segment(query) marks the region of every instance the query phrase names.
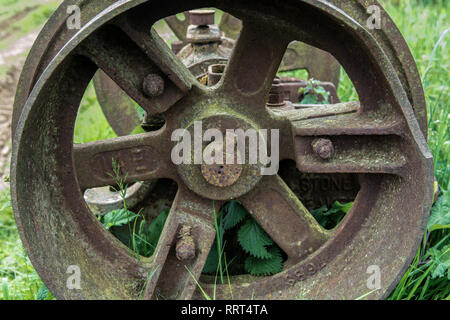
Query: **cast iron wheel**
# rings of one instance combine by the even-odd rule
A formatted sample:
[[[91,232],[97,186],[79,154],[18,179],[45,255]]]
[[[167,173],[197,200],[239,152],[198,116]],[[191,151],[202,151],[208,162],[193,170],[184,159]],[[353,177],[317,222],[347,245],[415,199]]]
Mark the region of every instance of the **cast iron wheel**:
[[[431,205],[433,184],[432,159],[423,133],[426,128],[426,112],[419,79],[410,54],[399,33],[385,13],[383,30],[366,30],[367,14],[362,1],[287,1],[276,6],[270,1],[227,2],[195,0],[181,4],[176,1],[166,1],[164,10],[142,1],[106,1],[91,7],[88,23],[53,54],[54,58],[35,83],[22,79],[20,91],[33,89],[29,96],[18,94],[16,117],[20,115],[14,138],[11,177],[12,202],[20,234],[32,262],[42,279],[58,299],[139,298],[201,298],[194,277],[210,294],[214,285],[208,277],[199,276],[215,236],[212,213],[213,202],[217,209],[226,199],[237,198],[288,256],[284,271],[273,276],[261,278],[245,276],[231,277],[234,298],[293,299],[298,297],[352,299],[367,293],[367,266],[376,265],[381,268],[382,288],[372,293],[369,298],[384,298],[398,281],[414,255],[422,235]],[[220,128],[280,128],[281,159],[295,159],[299,171],[309,173],[354,173],[360,175],[361,187],[353,207],[339,226],[331,231],[323,230],[279,176],[257,176],[250,165],[245,165],[236,183],[225,187],[209,185],[198,165],[173,165],[170,155],[172,131],[181,128],[190,129],[194,120],[202,120],[206,126]],[[149,259],[135,259],[121,243],[102,227],[88,209],[82,195],[84,189],[114,184],[109,175],[113,158],[120,160],[130,182],[168,177],[178,183],[178,192],[154,255]],[[147,33],[155,21],[180,11],[211,6],[224,9],[243,21],[243,29],[221,82],[211,90],[200,85],[155,33]],[[300,40],[332,53],[348,73],[358,92],[361,102],[287,111],[273,111],[266,108],[266,97],[287,46],[293,40]],[[73,127],[83,92],[99,67],[150,114],[162,113],[167,124],[159,131],[73,146]],[[179,227],[187,224],[191,226],[197,250],[194,260],[182,263],[175,258],[174,243]],[[149,73],[158,73],[164,78],[167,90],[160,97],[150,99],[142,93],[141,83]],[[315,154],[311,145],[315,139],[325,137],[334,144],[334,156],[325,160]],[[82,290],[71,290],[66,287],[67,269],[71,265],[79,265],[82,277]],[[229,285],[217,285],[216,298],[230,298]],[[27,64],[28,69],[38,70],[39,66]]]

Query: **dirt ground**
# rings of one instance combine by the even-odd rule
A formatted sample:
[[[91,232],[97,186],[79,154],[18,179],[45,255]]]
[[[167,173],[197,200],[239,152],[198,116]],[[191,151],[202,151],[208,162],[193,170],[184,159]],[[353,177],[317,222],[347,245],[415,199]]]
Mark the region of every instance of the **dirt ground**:
[[[24,10],[4,20],[0,21],[0,25],[5,27],[0,28],[0,38],[3,43],[9,44],[0,51],[0,69],[7,71],[1,73],[0,80],[0,191],[5,188],[8,184],[5,180],[9,177],[9,173],[11,150],[11,119],[15,93],[22,67],[25,61],[25,57],[38,35],[40,27],[38,29],[23,36],[18,37],[17,35],[4,32],[6,26],[21,20],[31,11],[36,8],[41,4],[48,2],[48,0],[33,0],[29,7],[24,8]]]
[[[13,23],[25,18],[27,14],[36,9],[41,5],[50,2],[50,0],[22,0],[29,1],[23,10],[6,19],[0,19],[0,43],[7,43],[9,44],[0,51],[0,70],[6,70],[6,72],[0,72],[0,191],[4,189],[8,184],[5,180],[9,177],[9,173],[11,150],[11,119],[12,111],[16,89],[20,74],[28,52],[38,35],[40,30],[41,26],[32,32],[20,37],[16,34],[5,31],[7,26]],[[159,31],[164,34],[167,33],[173,37],[172,33],[167,28]]]
[[[7,65],[7,71],[6,76],[2,79],[0,79],[0,190],[4,189],[7,184],[5,180],[9,175],[9,168],[11,149],[11,118],[16,88],[24,60],[23,53],[27,52],[31,46],[34,40],[29,37],[25,39],[19,39],[19,41],[12,44],[11,47],[0,52],[0,66]],[[6,56],[8,59],[1,59]],[[11,53],[13,49],[15,52]]]

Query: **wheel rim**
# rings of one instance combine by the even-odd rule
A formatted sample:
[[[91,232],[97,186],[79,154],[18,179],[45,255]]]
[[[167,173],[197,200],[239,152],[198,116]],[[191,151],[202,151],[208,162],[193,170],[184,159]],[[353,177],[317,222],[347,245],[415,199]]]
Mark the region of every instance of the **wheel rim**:
[[[343,59],[339,59],[355,82],[362,104],[357,113],[337,116],[334,123],[326,126],[315,118],[308,120],[302,112],[270,113],[261,117],[261,111],[247,106],[265,105],[264,93],[268,90],[281,58],[283,43],[287,45],[288,32],[279,47],[254,47],[257,52],[267,52],[266,58],[262,54],[259,62],[265,62],[268,67],[262,76],[248,73],[256,79],[253,83],[234,81],[236,74],[254,63],[244,60],[253,53],[238,44],[224,78],[213,98],[234,106],[234,111],[249,119],[257,119],[258,126],[282,128],[282,139],[290,148],[280,157],[295,159],[300,170],[306,172],[352,172],[363,174],[361,189],[354,207],[339,227],[331,233],[314,235],[310,243],[316,251],[304,258],[295,260],[289,268],[272,277],[234,285],[234,298],[296,298],[300,293],[307,298],[354,298],[366,292],[366,264],[379,265],[386,276],[386,285],[371,297],[384,297],[409,262],[421,236],[432,198],[432,162],[425,141],[400,82],[376,41],[359,26],[359,44],[372,50],[372,56],[386,62],[384,71],[373,67],[373,74],[363,76]],[[82,163],[100,152],[115,150],[109,146],[88,144],[74,149],[75,170],[72,163],[73,125],[81,96],[97,68],[81,51],[71,52],[81,39],[109,19],[132,8],[129,3],[121,3],[105,11],[79,32],[57,56],[42,75],[32,92],[19,122],[14,144],[12,167],[12,199],[20,233],[36,269],[58,298],[137,298],[144,287],[144,296],[153,297],[155,285],[166,271],[155,271],[156,276],[146,285],[145,280],[155,268],[155,261],[162,263],[165,255],[157,253],[153,261],[141,263],[132,258],[95,220],[83,203],[80,190],[99,182],[104,183],[109,181],[82,172]],[[173,212],[198,212],[195,216],[173,214],[166,224],[162,239],[169,241],[176,231],[176,225],[189,216],[204,231],[196,234],[201,243],[199,256],[204,257],[214,238],[211,217],[200,213],[210,210],[212,204],[183,186],[183,181],[170,164],[170,157],[151,164],[159,170],[144,172],[145,179],[154,178],[157,172],[178,182],[179,189]],[[243,195],[240,199],[257,220],[285,251],[290,251],[289,245],[292,241],[270,231],[279,217],[267,215],[267,208],[255,206],[254,198],[260,199],[259,204],[270,204],[275,212],[287,213],[299,208],[298,201],[288,202],[289,191],[279,178],[263,177],[265,181]],[[361,156],[351,147],[369,141],[374,151],[382,152],[382,158],[376,156],[368,160],[381,160],[377,165],[362,161],[362,166],[345,162],[321,162],[311,157],[311,150],[307,147],[314,136],[330,136],[338,149],[348,151],[350,156]],[[295,8],[306,10],[314,17],[320,16],[325,26],[335,27],[330,15],[348,26],[355,22],[321,2],[298,1]],[[210,91],[205,92],[193,82],[188,73],[179,72],[173,82],[185,94],[179,99],[206,113],[203,103],[194,104],[194,95],[212,98]],[[86,287],[81,292],[65,289],[65,272],[68,264],[79,264],[86,279]],[[156,137],[165,135],[177,126],[186,127],[182,120],[154,133],[145,134],[146,143],[152,147],[144,153],[163,145]],[[173,290],[180,290],[182,297],[196,296],[194,283],[184,274],[181,282],[167,284]],[[381,93],[378,99],[389,101],[394,108],[383,114],[378,101],[377,108],[370,109],[374,93]],[[122,137],[113,142],[119,147],[139,147],[139,141],[132,137]],[[187,110],[181,111],[178,103],[166,112],[175,119],[185,119]],[[252,42],[255,36],[251,27],[239,39],[248,49],[246,40]],[[330,40],[328,48],[341,58],[347,53]],[[309,219],[302,216],[303,220],[295,226],[300,230],[311,231]],[[373,83],[371,77],[384,80],[371,93],[364,85]],[[239,18],[253,12],[249,7],[234,11]],[[227,286],[218,286],[219,297],[228,297]],[[310,30],[309,42],[323,48],[323,44],[313,38],[314,30]],[[400,156],[394,161],[386,161],[386,152]],[[194,275],[200,275],[202,265],[193,263]],[[334,106],[339,113],[349,108],[348,104]],[[191,4],[200,7],[213,4],[199,1]],[[260,2],[262,14],[271,6]],[[365,242],[374,243],[374,250],[368,251]],[[380,254],[385,245],[389,248],[388,253]],[[388,214],[401,211],[401,217]],[[60,105],[68,109],[61,115]],[[374,115],[383,122],[373,122]],[[354,1],[355,8],[361,11],[361,7]],[[135,10],[126,14],[140,15]],[[232,99],[225,96],[232,90]],[[371,60],[361,53],[361,59]],[[204,283],[205,289],[210,290],[210,285]],[[82,44],[88,48],[89,39]],[[154,111],[152,103],[148,111]],[[286,20],[295,18],[285,15]],[[355,124],[356,117],[361,124]],[[194,84],[189,92],[189,84]]]

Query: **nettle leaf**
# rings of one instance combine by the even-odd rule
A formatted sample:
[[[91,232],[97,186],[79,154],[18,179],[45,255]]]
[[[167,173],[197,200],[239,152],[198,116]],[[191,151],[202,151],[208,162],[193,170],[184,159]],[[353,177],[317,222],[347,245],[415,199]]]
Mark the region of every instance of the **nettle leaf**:
[[[446,229],[450,228],[450,192],[446,192],[441,195],[439,199],[433,207],[431,211],[431,214],[428,222],[427,227],[430,232],[435,230],[442,229]]]
[[[145,233],[145,238],[147,241],[149,243],[155,248],[158,242],[166,221],[169,213],[169,210],[164,210],[151,222],[148,228]]]
[[[351,202],[343,204],[337,201],[335,201],[332,208],[328,211],[327,215],[331,215],[336,213],[339,212],[348,213],[352,207],[354,203],[355,202]]]
[[[342,204],[336,201],[330,209],[325,206],[320,207],[319,209],[311,210],[310,212],[321,226],[327,229],[331,229],[335,227],[344,217],[353,206],[353,202]]]
[[[326,215],[326,214],[328,211],[327,205],[326,207],[325,205],[317,209],[311,210],[310,211],[310,212],[319,224],[323,227],[327,224],[329,219],[328,218]]]
[[[281,252],[279,248],[275,246],[271,246],[268,250],[272,257],[267,259],[260,259],[252,256],[248,257],[245,261],[245,267],[246,271],[255,276],[266,276],[275,274],[281,272],[283,268],[283,260],[281,254]]]
[[[430,249],[431,253],[431,259],[435,262],[435,266],[432,272],[432,276],[433,280],[435,278],[444,277],[447,272],[447,277],[450,281],[450,245],[446,245],[442,250],[438,250],[435,248]]]
[[[107,213],[103,218],[102,222],[106,229],[108,229],[108,230],[112,227],[121,226],[126,224],[134,220],[138,215],[131,211],[123,209],[117,209]]]
[[[299,89],[298,93],[304,96],[304,97],[300,103],[305,104],[327,104],[330,93],[324,87],[320,85],[322,83],[319,81],[317,81],[313,79],[309,79],[306,86],[307,87]],[[319,101],[319,97],[320,98],[324,99],[321,101]]]
[[[238,202],[234,200],[227,202],[225,209],[224,207],[225,214],[222,223],[224,230],[227,230],[231,229],[241,222],[245,218],[248,213],[246,209]]]
[[[308,93],[309,94],[306,94],[300,103],[303,104],[318,104],[318,99],[316,95]]]
[[[206,261],[202,272],[208,274],[216,274],[216,273],[218,269],[219,261],[219,257],[217,245],[217,241],[214,241],[214,242],[213,246],[212,246]]]
[[[316,86],[314,90],[316,94],[319,94],[325,96],[329,95],[329,92],[325,90],[326,89],[321,86]]]
[[[320,104],[327,104],[330,93],[323,88],[322,86],[318,86],[317,88],[316,86],[315,92],[316,94],[321,96],[323,97],[323,101],[320,102]]]
[[[141,221],[139,228],[138,233],[134,235],[136,244],[137,250],[139,254],[146,257],[150,257],[154,253],[169,213],[169,210],[165,210],[160,212],[156,218],[155,217],[149,225],[145,220]]]
[[[54,299],[53,295],[52,294],[47,287],[43,284],[39,289],[36,295],[36,300],[50,300]]]
[[[267,250],[265,246],[272,245],[273,241],[259,225],[252,219],[245,222],[240,228],[238,232],[238,240],[240,244],[244,251],[255,257],[265,259],[273,257]]]

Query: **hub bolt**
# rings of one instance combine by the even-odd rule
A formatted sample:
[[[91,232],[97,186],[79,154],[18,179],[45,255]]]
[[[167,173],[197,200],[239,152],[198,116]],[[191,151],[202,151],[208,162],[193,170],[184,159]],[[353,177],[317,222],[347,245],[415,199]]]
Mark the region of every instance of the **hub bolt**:
[[[143,90],[146,95],[153,98],[161,95],[164,93],[165,85],[163,78],[159,75],[155,74],[149,74],[144,78],[143,85]]]
[[[280,78],[276,77],[273,81],[272,86],[269,92],[269,96],[267,104],[268,107],[281,107],[286,105],[285,98],[284,88],[282,83],[281,82]]]
[[[193,10],[189,12],[189,21],[190,25],[201,26],[213,25],[215,22],[215,10]]]
[[[321,139],[316,139],[312,142],[312,146],[314,153],[324,160],[330,159],[333,156],[334,152],[334,147],[332,142],[328,139],[320,138]]]
[[[216,150],[222,150],[222,153],[224,156],[222,163],[202,164],[201,169],[202,174],[206,181],[212,185],[219,187],[228,187],[232,185],[237,182],[242,173],[243,167],[242,165],[237,163],[237,161],[240,156],[239,150],[236,150],[235,154],[228,155],[226,152],[226,145],[232,145],[234,150],[236,146],[236,136],[227,136],[224,141],[215,141],[208,145]],[[233,156],[233,164],[225,164],[227,156]]]
[[[221,35],[219,27],[214,23],[215,18],[215,10],[194,10],[189,12],[189,20],[190,24],[187,30],[186,39],[187,43],[195,43],[199,44],[216,43],[221,42]]]

